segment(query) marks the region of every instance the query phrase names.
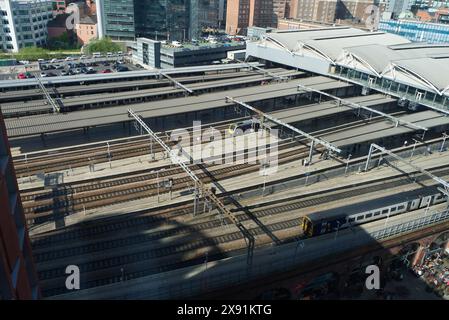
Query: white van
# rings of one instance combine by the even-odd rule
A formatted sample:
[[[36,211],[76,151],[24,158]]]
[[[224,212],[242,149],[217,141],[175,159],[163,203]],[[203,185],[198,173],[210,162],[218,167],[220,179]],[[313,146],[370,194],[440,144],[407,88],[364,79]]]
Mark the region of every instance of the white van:
[[[172,41],[172,45],[175,47],[182,47],[182,44],[178,41]]]
[[[93,55],[94,58],[99,57],[101,57],[101,53],[99,52],[94,52]]]

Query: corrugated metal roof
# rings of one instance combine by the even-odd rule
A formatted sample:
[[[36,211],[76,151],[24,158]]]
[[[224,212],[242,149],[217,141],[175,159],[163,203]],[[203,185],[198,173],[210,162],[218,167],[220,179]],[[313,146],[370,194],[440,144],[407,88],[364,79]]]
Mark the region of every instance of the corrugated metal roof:
[[[5,119],[5,123],[9,137],[38,134],[42,133],[59,131],[130,121],[127,114],[127,109],[131,108],[145,118],[149,118],[195,111],[207,110],[226,106],[225,95],[236,97],[245,102],[256,101],[291,95],[297,93],[297,84],[300,83],[307,86],[312,86],[318,90],[326,90],[337,88],[349,87],[351,84],[331,79],[327,77],[318,76],[294,81],[285,82],[274,84],[264,86],[262,91],[260,86],[229,90],[225,92],[215,92],[198,96],[191,96],[184,98],[178,98],[160,101],[113,107],[108,107],[106,113],[104,109],[92,109],[88,110],[71,112],[67,114],[55,114],[24,117],[17,119],[13,118]]]

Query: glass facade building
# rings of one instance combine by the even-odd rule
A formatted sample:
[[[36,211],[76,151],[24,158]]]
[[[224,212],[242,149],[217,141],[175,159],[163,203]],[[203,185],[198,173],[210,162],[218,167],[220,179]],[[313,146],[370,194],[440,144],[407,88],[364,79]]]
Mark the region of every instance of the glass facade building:
[[[52,10],[53,8],[51,0],[0,0],[0,51],[11,51],[16,52],[25,47],[36,46],[42,46],[46,44],[48,35],[47,26],[48,21],[53,18]]]
[[[379,30],[382,31],[399,35],[404,37],[414,42],[443,43],[449,43],[449,25],[445,24],[427,23],[415,21],[401,20],[381,20],[379,24]]]
[[[219,25],[220,0],[98,0],[97,9],[97,15],[99,26],[99,34],[100,38],[106,36],[110,37],[115,40],[133,40],[140,37],[144,37],[159,40],[182,41],[200,37],[203,26],[215,28]]]
[[[159,40],[165,39],[181,41],[190,37],[189,31],[190,29],[189,23],[190,9],[188,0],[141,0],[135,2],[135,15],[136,31],[137,37],[146,37]]]
[[[97,4],[98,35],[101,38],[105,36],[109,37],[115,40],[126,41],[135,39],[135,29],[134,0],[99,0]]]

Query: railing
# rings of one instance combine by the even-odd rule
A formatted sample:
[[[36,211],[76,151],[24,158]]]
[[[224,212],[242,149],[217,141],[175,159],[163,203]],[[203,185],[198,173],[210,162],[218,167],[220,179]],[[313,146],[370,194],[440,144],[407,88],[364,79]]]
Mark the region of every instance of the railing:
[[[439,212],[413,220],[409,221],[405,223],[394,225],[375,232],[371,233],[371,236],[375,239],[379,240],[391,237],[396,235],[415,230],[419,229],[425,226],[440,222],[449,219],[449,210],[444,210],[446,211]]]
[[[426,91],[423,89],[418,89],[402,84],[397,83],[390,80],[376,77],[369,77],[368,75],[358,72],[340,72],[331,73],[332,76],[364,86],[381,92],[390,95],[400,98],[404,98],[413,103],[420,104],[449,115],[449,97],[446,95],[438,95],[437,93]]]
[[[250,268],[246,263],[246,258],[243,254],[218,261],[205,262],[202,264],[144,277],[128,280],[123,282],[85,290],[54,297],[56,299],[78,298],[137,299],[177,299],[190,296],[197,296],[212,290],[239,285],[271,274],[290,271],[300,264],[309,263],[318,259],[335,256],[340,256],[346,252],[377,241],[423,228],[449,219],[449,209],[438,212],[435,212],[424,217],[393,225],[373,231],[360,230],[356,232],[346,229],[341,231],[342,235],[329,234],[322,236],[322,239],[313,238],[290,243],[275,247],[256,250],[253,257],[253,263]]]

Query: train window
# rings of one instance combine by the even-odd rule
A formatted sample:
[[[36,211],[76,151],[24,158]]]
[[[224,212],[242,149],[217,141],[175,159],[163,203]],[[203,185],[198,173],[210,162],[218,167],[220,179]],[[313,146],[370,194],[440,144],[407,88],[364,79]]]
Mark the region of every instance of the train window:
[[[356,220],[358,221],[362,219],[363,219],[364,215],[359,215],[361,216],[358,216]]]
[[[368,218],[372,217],[372,213],[370,213],[366,215],[366,218]]]
[[[384,214],[388,213],[388,209],[384,209],[382,212],[382,214]]]
[[[397,207],[393,207],[392,209],[391,207],[391,212],[393,212],[397,210]]]
[[[349,218],[348,222],[351,223],[355,221],[355,218]]]
[[[403,210],[405,207],[405,205],[400,205],[400,207],[399,205],[397,209],[399,210]]]
[[[375,213],[374,211],[374,216],[376,216],[380,215],[381,212],[380,211],[376,211]]]

